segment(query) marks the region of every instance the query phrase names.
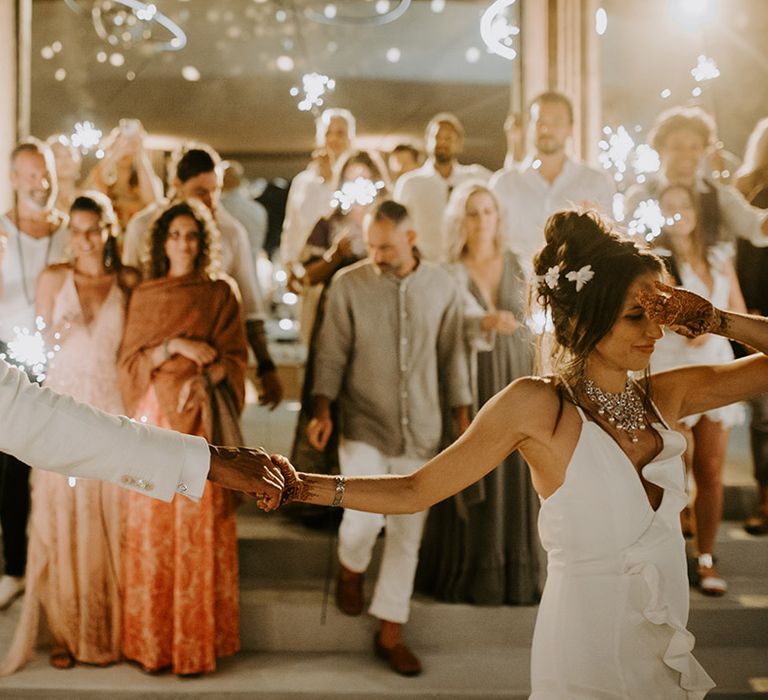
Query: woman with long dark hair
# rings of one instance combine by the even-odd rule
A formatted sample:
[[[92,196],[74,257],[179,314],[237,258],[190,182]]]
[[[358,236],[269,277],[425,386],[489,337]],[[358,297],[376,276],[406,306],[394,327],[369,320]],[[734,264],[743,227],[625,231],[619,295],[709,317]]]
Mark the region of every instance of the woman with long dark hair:
[[[212,249],[213,223],[205,207],[184,201],[171,204],[154,223],[149,241],[150,253],[145,282],[136,289],[129,307],[124,338],[119,359],[119,379],[127,415],[144,422],[203,437],[217,444],[241,444],[238,422],[244,402],[247,348],[239,301],[228,281],[215,278],[215,253]],[[149,672],[169,668],[181,676],[214,671],[217,658],[234,654],[239,648],[239,596],[237,546],[234,511],[231,492],[208,482],[199,503],[180,496],[168,504],[129,493],[124,556],[125,575],[124,654]]]
[[[655,243],[668,252],[667,259],[674,282],[709,300],[719,308],[747,313],[729,250],[706,240],[699,223],[700,218],[693,191],[685,185],[674,184],[666,187],[659,195],[660,207],[668,222]],[[693,444],[690,464],[696,487],[693,509],[695,516],[695,537],[700,591],[708,595],[719,596],[727,592],[727,585],[715,566],[714,559],[715,538],[722,515],[723,501],[722,475],[731,427],[743,422],[745,413],[742,404],[717,407],[705,413],[684,417],[679,428],[685,430]],[[659,342],[651,362],[652,371],[657,372],[690,364],[714,364],[732,361],[735,355],[727,338],[711,334],[702,335],[692,339],[668,333]]]

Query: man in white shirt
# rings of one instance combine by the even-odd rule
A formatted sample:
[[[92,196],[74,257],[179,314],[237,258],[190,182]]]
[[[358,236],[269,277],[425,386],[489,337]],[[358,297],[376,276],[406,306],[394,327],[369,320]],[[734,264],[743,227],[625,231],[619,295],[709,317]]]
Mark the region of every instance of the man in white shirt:
[[[17,145],[11,153],[10,181],[14,192],[14,205],[0,220],[0,354],[5,353],[7,344],[13,340],[19,330],[35,331],[35,296],[38,276],[47,265],[62,259],[68,240],[65,214],[54,209],[57,193],[55,162],[50,147],[35,139],[30,139]],[[0,609],[4,609],[24,588],[27,546],[26,529],[30,506],[29,487],[29,467],[12,454],[0,454],[0,525],[2,532],[5,570],[0,582]],[[37,425],[35,417],[30,416],[30,429]]]
[[[698,107],[676,107],[661,113],[648,137],[652,147],[660,154],[661,170],[658,176],[642,184],[636,184],[627,191],[625,208],[627,220],[631,220],[640,203],[649,199],[657,200],[663,189],[671,183],[687,185],[698,198],[700,220],[705,238],[710,242],[721,240],[732,241],[742,237],[758,247],[768,246],[768,211],[751,206],[736,188],[702,176],[705,157],[712,144],[715,128],[713,118]]]
[[[208,207],[221,234],[222,269],[237,282],[241,296],[247,336],[257,361],[257,373],[261,383],[260,403],[273,409],[282,401],[283,390],[267,346],[264,303],[258,282],[247,232],[241,224],[219,204],[222,182],[219,155],[207,146],[197,145],[177,153],[171,179],[173,198],[184,199],[196,198]],[[125,230],[123,263],[137,267],[141,266],[151,227],[156,217],[170,204],[167,200],[150,205],[132,218]]]
[[[353,115],[346,109],[331,108],[324,111],[316,121],[316,137],[317,149],[313,152],[310,164],[293,178],[289,190],[280,244],[280,254],[283,265],[289,269],[300,260],[301,253],[314,226],[320,218],[330,212],[335,185],[333,174],[333,169],[354,141],[356,134],[356,123]]]
[[[425,133],[428,159],[421,167],[403,175],[397,182],[394,192],[394,199],[405,206],[409,212],[415,229],[418,233],[417,247],[423,259],[439,262],[444,258],[443,227],[443,216],[445,207],[452,190],[461,183],[471,179],[487,182],[491,174],[489,170],[478,164],[466,165],[460,164],[457,159],[463,149],[464,139],[464,128],[456,116],[449,113],[439,113],[429,121]]]
[[[569,157],[565,151],[573,130],[573,110],[571,102],[566,96],[556,92],[545,92],[534,99],[530,108],[530,126],[533,138],[533,153],[518,166],[496,172],[491,179],[490,187],[497,196],[504,210],[503,232],[510,248],[521,256],[521,260],[530,270],[532,257],[544,244],[544,225],[548,217],[558,211],[579,206],[594,208],[603,214],[611,215],[612,199],[615,189],[612,181],[607,174]]]

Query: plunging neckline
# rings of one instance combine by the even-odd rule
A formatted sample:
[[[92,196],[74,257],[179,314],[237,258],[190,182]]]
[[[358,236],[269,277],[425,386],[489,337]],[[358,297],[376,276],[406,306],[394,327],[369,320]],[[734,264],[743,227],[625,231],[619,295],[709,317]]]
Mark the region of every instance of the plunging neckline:
[[[642,466],[636,466],[630,457],[614,437],[594,420],[583,420],[583,424],[593,425],[598,431],[606,437],[622,456],[632,471],[634,475],[635,480],[640,487],[647,503],[650,509],[655,513],[659,511],[664,501],[665,494],[667,489],[648,479],[644,475],[644,471],[648,466],[658,462],[660,457],[667,446],[667,442],[664,438],[661,431],[673,432],[665,427],[659,422],[650,423],[649,426],[654,430],[661,440],[661,446],[651,459]],[[655,509],[648,496],[648,493],[643,483],[643,479],[648,482],[660,487],[663,491],[658,505]],[[581,433],[577,445],[581,440]]]
[[[89,321],[86,321],[82,300],[80,296],[77,283],[75,279],[75,270],[71,271],[70,279],[77,305],[80,315],[83,320],[83,327],[88,334],[92,336],[92,332],[101,316],[103,310],[109,301],[117,285],[117,280],[113,279],[109,289],[103,300],[99,306],[96,312]]]

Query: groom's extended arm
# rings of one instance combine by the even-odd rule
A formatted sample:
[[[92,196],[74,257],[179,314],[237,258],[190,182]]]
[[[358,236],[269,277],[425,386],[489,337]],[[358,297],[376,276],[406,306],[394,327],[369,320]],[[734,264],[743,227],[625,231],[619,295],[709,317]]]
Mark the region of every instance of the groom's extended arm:
[[[268,501],[279,497],[283,481],[265,453],[260,449],[213,448],[202,438],[139,424],[127,418],[109,415],[47,389],[31,384],[23,373],[0,361],[0,451],[12,454],[29,465],[74,477],[101,479],[164,500],[171,500],[177,491],[194,499],[201,497],[207,478],[223,486],[247,492]]]

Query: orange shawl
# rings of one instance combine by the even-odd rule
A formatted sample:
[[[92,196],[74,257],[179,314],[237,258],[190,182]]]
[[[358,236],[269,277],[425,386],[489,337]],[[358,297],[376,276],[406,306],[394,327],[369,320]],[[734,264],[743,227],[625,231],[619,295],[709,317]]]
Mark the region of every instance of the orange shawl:
[[[120,387],[127,415],[131,415],[152,384],[155,389],[161,409],[174,429],[184,433],[206,436],[202,410],[176,412],[181,385],[190,377],[202,372],[202,368],[181,355],[175,355],[156,368],[152,367],[148,351],[168,340],[179,337],[205,341],[218,351],[216,362],[224,366],[225,379],[233,390],[240,413],[244,403],[244,379],[247,360],[247,345],[239,303],[230,285],[222,280],[212,280],[198,273],[181,277],[150,280],[139,285],[131,296],[118,363]]]

